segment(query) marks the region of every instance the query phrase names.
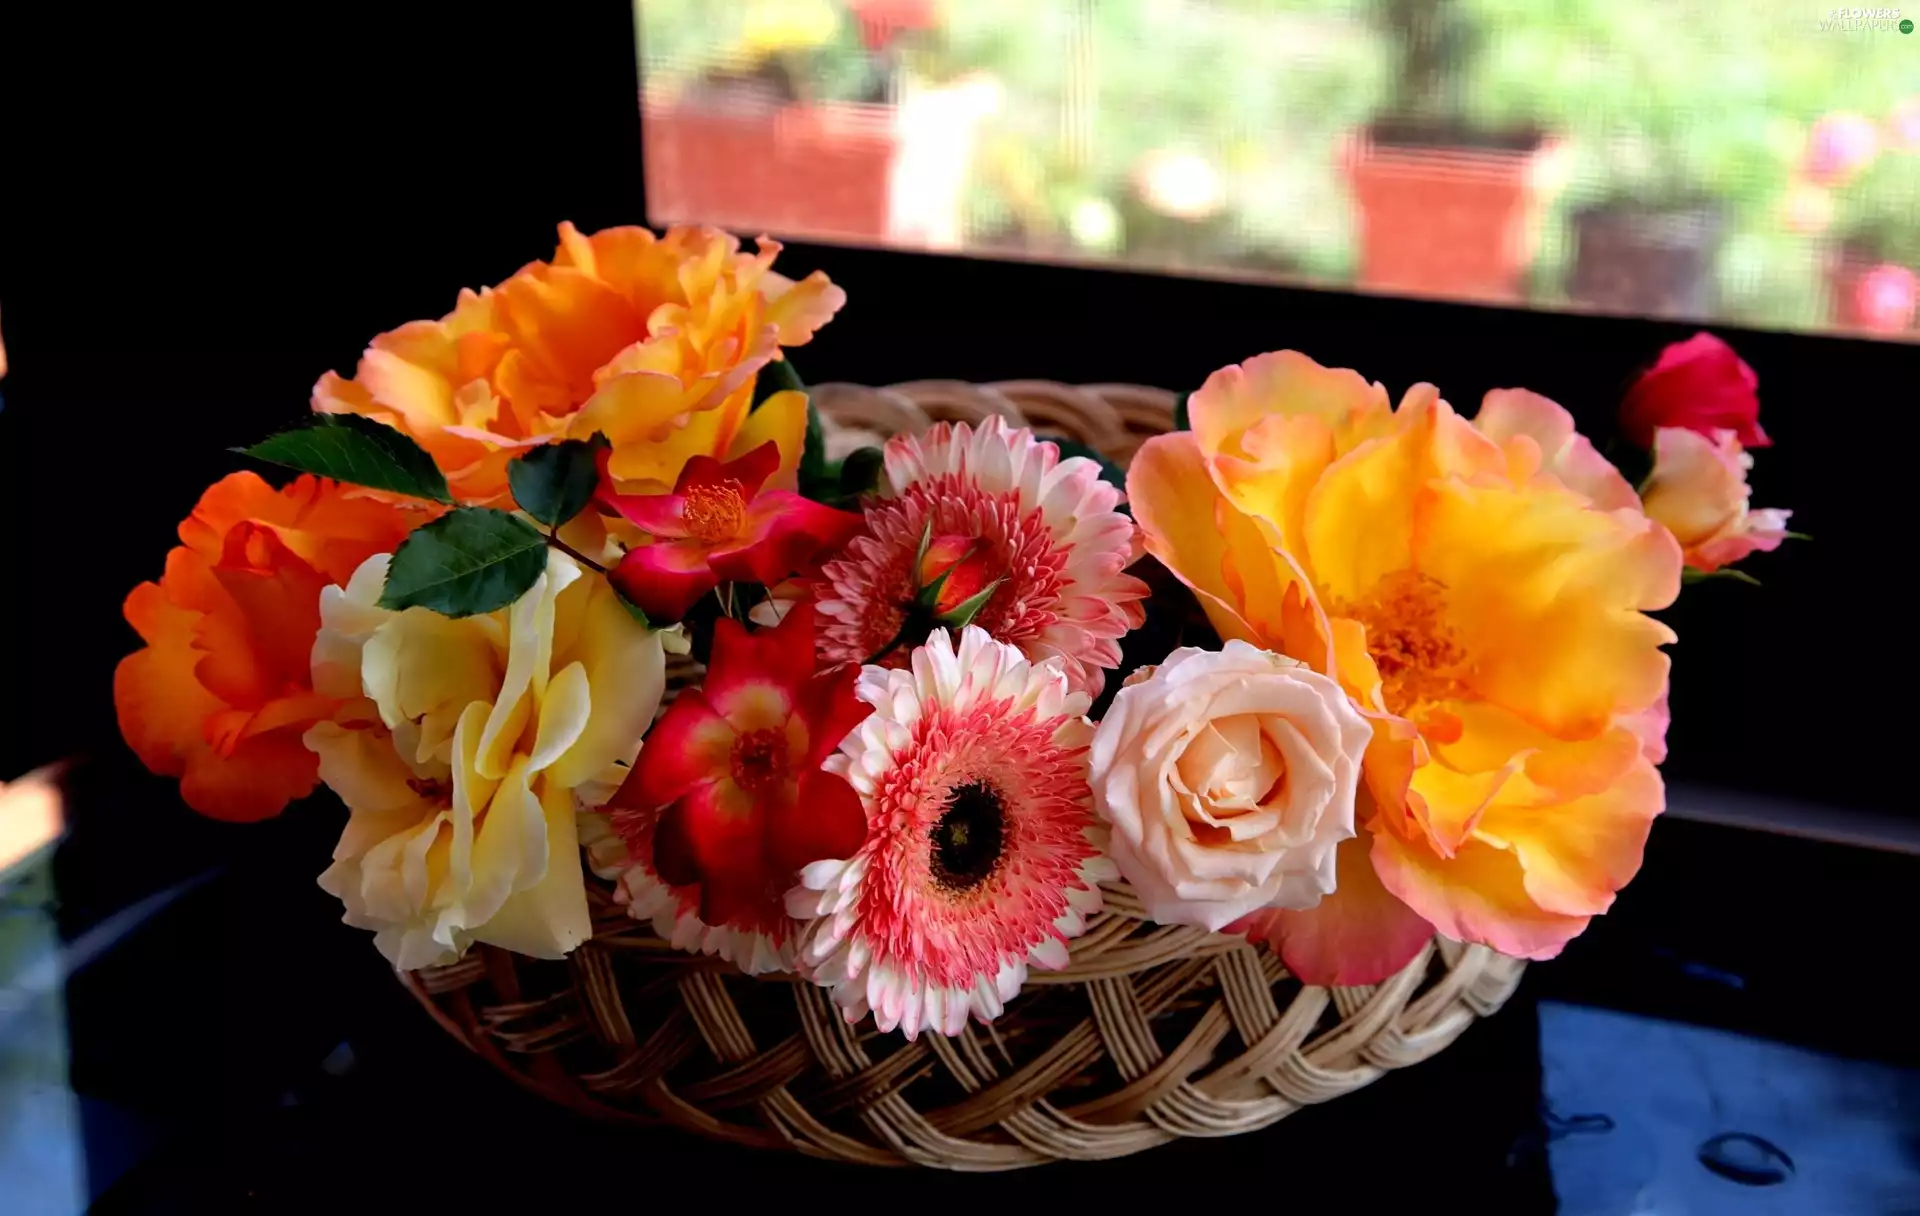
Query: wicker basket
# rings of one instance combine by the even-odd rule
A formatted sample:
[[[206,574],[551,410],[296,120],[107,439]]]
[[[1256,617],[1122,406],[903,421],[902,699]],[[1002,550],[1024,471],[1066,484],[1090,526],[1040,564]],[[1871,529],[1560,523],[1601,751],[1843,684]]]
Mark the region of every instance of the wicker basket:
[[[1323,989],[1294,981],[1274,955],[1241,939],[1151,923],[1126,885],[1108,887],[1106,908],[1073,943],[1066,971],[1032,971],[1025,990],[992,1026],[971,1025],[957,1039],[925,1034],[915,1042],[845,1022],[822,988],[787,977],[750,978],[726,964],[676,951],[613,903],[608,888],[589,879],[596,935],[564,961],[536,961],[484,946],[456,964],[402,977],[437,1020],[477,1054],[522,1084],[581,1113],[636,1124],[669,1124],[736,1143],[867,1164],[989,1170],[1123,1156],[1184,1136],[1225,1136],[1264,1127],[1303,1106],[1328,1100],[1438,1052],[1513,993],[1524,965],[1483,948],[1436,939],[1404,970],[1379,986]],[[813,390],[840,450],[943,420],[979,421],[992,413],[1089,444],[1123,465],[1143,438],[1170,428],[1173,394],[1135,386],[923,381],[882,389],[826,384]]]

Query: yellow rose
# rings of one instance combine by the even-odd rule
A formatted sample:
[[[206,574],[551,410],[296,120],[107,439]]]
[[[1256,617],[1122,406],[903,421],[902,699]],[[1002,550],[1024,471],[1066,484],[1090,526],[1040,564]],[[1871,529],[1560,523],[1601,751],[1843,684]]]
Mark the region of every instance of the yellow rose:
[[[1553,958],[1636,872],[1650,824],[1665,802],[1654,760],[1664,730],[1670,629],[1646,614],[1674,601],[1682,560],[1675,538],[1639,511],[1557,406],[1532,394],[1492,393],[1480,427],[1455,413],[1432,385],[1415,385],[1394,410],[1381,386],[1287,351],[1218,371],[1190,399],[1191,432],[1154,437],[1133,458],[1128,493],[1148,550],[1194,590],[1219,634],[1297,658],[1340,682],[1374,729],[1364,766],[1363,834],[1339,849],[1336,890],[1310,911],[1280,910],[1261,931],[1307,983],[1374,984],[1405,965],[1434,931],[1520,957]]]
[[[339,696],[361,696],[357,707],[310,729],[305,741],[319,757],[320,776],[349,806],[350,820],[319,885],[346,904],[345,923],[375,931],[377,946],[396,967],[407,970],[454,961],[476,940],[534,957],[561,958],[590,935],[575,813],[599,805],[618,787],[664,692],[663,637],[635,622],[607,583],[556,551],[545,572],[515,604],[493,613],[454,620],[418,607],[397,613],[376,606],[390,557],[368,558],[346,586],[325,589],[312,661],[315,686]]]

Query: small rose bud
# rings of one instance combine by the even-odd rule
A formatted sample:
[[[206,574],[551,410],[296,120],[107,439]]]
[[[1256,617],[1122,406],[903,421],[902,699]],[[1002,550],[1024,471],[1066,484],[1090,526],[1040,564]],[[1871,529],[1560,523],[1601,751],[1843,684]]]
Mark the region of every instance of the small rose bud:
[[[978,594],[996,579],[987,547],[976,538],[954,535],[934,536],[928,541],[921,556],[917,573],[920,592],[920,604],[937,617],[944,617],[956,608]]]

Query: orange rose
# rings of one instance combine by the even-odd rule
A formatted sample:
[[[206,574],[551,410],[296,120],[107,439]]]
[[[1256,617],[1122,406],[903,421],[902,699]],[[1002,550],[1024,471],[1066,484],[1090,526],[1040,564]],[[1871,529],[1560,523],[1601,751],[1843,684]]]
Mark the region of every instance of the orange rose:
[[[414,321],[375,339],[350,380],[328,372],[314,388],[314,410],[363,414],[403,430],[430,452],[464,503],[496,503],[507,497],[506,465],[521,451],[557,439],[603,433],[613,442],[611,471],[629,493],[669,493],[686,458],[701,453],[724,461],[773,440],[784,458],[774,488],[790,488],[804,438],[807,404],[800,394],[780,394],[750,412],[753,378],[787,346],[803,345],[840,307],[846,295],[818,272],[797,285],[769,269],[781,246],[763,238],[755,255],[741,253],[737,239],[712,229],[675,228],[661,238],[642,228],[614,228],[588,236],[563,223],[554,260],[531,263],[498,287],[462,292],[453,311],[439,321]]]
[[[308,663],[319,621],[319,592],[328,583],[344,583],[366,557],[393,549],[427,514],[397,508],[326,480],[304,475],[278,492],[256,475],[242,471],[213,484],[178,530],[182,545],[169,552],[162,581],[142,583],[128,596],[123,613],[147,645],[118,664],[113,691],[122,734],[147,767],[158,774],[180,777],[182,798],[194,809],[215,818],[248,822],[268,818],[314,788],[318,761],[300,739],[307,728],[333,714],[339,702],[313,692]]]

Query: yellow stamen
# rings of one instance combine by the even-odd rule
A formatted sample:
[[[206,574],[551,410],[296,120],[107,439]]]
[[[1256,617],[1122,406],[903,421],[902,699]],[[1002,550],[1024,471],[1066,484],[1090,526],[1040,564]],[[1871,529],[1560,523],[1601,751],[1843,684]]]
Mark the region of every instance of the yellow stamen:
[[[717,482],[691,486],[686,490],[682,518],[689,533],[700,540],[711,543],[732,538],[738,535],[744,522],[745,506],[743,487],[737,479],[728,478]]]
[[[1400,570],[1384,575],[1361,601],[1336,606],[1333,614],[1358,621],[1365,627],[1367,647],[1381,676],[1384,703],[1390,712],[1404,716],[1423,706],[1466,696],[1463,679],[1467,656],[1445,617],[1445,583],[1414,570]]]

